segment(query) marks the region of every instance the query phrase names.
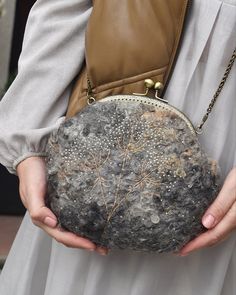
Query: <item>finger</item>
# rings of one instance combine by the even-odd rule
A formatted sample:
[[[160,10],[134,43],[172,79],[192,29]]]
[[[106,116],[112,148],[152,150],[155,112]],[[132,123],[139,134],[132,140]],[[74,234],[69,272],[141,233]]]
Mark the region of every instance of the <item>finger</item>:
[[[220,222],[225,215],[229,210],[233,204],[236,200],[236,170],[234,169],[230,171],[219,194],[215,200],[207,210],[204,215],[202,219],[202,223],[205,227],[209,229],[213,227]]]
[[[95,249],[86,249],[88,250],[92,251],[91,250],[95,251],[94,250],[101,255],[105,256],[106,255],[107,255],[109,250],[108,249],[103,247],[97,246],[94,244],[96,246]],[[60,227],[59,226],[58,230],[63,232],[67,232],[66,231],[64,228]]]
[[[226,239],[231,232],[236,228],[236,203],[233,204],[235,205],[233,205],[225,216],[220,223],[219,223],[213,228],[202,234],[190,242],[181,249],[179,253],[181,255],[186,255],[195,250],[205,247],[209,247],[214,245]]]
[[[26,200],[27,198],[27,204],[29,213],[32,220],[35,225],[39,225],[39,223],[42,223],[53,228],[57,225],[57,218],[55,214],[45,205],[46,187],[46,184],[40,184],[37,186],[29,186],[26,193],[27,195]]]
[[[97,247],[96,249],[96,253],[97,252],[102,255],[107,255],[109,250],[107,248],[101,247]]]
[[[59,229],[58,227],[56,228],[52,228],[43,224],[39,226],[45,231],[58,242],[63,244],[67,247],[73,248],[77,248],[89,250],[93,251],[96,249],[96,245],[87,239],[79,236],[67,231]]]
[[[39,225],[40,223],[44,223],[51,227],[55,227],[57,223],[57,218],[51,210],[45,206],[45,202],[44,200],[46,195],[47,185],[46,172],[46,168],[44,159],[37,157],[30,157],[23,161],[17,166],[17,170],[20,182],[20,192],[22,199],[28,210],[31,217],[32,221],[35,225]]]
[[[94,250],[98,253],[102,255],[107,255],[108,253],[108,249],[100,246],[96,246],[96,248]],[[66,230],[64,228],[60,227],[58,229],[59,231],[66,232]]]
[[[33,223],[36,225],[40,224],[38,223],[43,223],[49,226],[54,227],[57,225],[57,218],[53,212],[48,208],[45,206],[44,197],[40,197],[45,193],[41,193],[43,192],[27,193],[31,195],[27,197],[26,198],[22,190],[20,190],[20,196],[23,204],[27,210],[28,210]]]
[[[36,194],[34,195],[33,195],[29,198],[27,198],[28,202],[28,210],[33,223],[38,226],[40,224],[44,224],[50,227],[54,228],[57,224],[57,218],[53,212],[47,207],[46,207],[45,203],[44,198],[41,197],[40,194]]]

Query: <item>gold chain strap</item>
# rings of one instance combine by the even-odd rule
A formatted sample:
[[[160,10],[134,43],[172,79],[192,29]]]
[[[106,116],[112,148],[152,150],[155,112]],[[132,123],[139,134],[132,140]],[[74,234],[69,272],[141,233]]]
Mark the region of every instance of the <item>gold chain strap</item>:
[[[230,59],[229,63],[222,79],[219,85],[217,90],[214,95],[207,109],[206,113],[203,117],[201,122],[196,128],[196,132],[199,134],[203,133],[202,132],[202,128],[208,118],[208,117],[212,110],[216,101],[222,90],[228,77],[231,70],[233,66],[234,62],[236,58],[236,47]]]

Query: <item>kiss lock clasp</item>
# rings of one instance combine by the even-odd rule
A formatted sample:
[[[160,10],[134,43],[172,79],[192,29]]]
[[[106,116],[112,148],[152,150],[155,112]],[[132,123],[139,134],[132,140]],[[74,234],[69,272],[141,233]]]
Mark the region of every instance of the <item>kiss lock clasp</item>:
[[[155,98],[164,102],[168,103],[168,101],[164,99],[163,99],[158,96],[160,91],[164,88],[164,85],[160,82],[155,82],[151,79],[145,79],[144,82],[144,84],[146,88],[145,93],[133,93],[134,95],[145,96],[148,94],[149,90],[154,88],[156,92],[155,93]]]

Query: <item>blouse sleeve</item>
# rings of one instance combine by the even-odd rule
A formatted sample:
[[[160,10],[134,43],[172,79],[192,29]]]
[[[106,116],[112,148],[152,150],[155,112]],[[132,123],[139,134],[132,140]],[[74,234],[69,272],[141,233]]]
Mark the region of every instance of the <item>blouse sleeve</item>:
[[[45,156],[45,148],[49,134],[64,120],[71,88],[71,82],[78,73],[84,60],[84,43],[85,31],[88,19],[92,9],[91,1],[87,0],[38,0],[31,10],[28,19],[25,32],[22,50],[18,64],[18,74],[14,81],[0,103],[0,163],[4,165],[10,173],[16,174],[16,166],[25,159],[31,156]]]

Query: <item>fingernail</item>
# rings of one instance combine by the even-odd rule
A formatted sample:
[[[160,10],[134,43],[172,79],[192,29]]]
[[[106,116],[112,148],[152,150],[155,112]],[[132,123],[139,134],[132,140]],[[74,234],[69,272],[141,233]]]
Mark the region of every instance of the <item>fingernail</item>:
[[[189,255],[189,253],[185,252],[187,253],[182,253],[178,255],[182,257]]]
[[[97,249],[97,252],[102,255],[104,256],[108,255],[107,254],[106,250],[101,249]]]
[[[188,255],[189,253],[184,253],[182,254],[178,255],[181,257],[189,256]]]
[[[212,227],[215,221],[215,218],[210,214],[209,214],[205,217],[204,217],[203,221],[203,225],[207,228],[208,228]]]
[[[48,226],[54,228],[56,226],[57,222],[58,221],[50,217],[46,217],[44,220],[44,223]]]
[[[92,248],[87,250],[90,251],[92,252],[96,250]]]
[[[172,253],[173,255],[180,256],[180,253],[179,252],[176,252]]]
[[[190,252],[177,252],[173,254],[176,254],[177,256],[181,256],[180,257],[189,255]]]

